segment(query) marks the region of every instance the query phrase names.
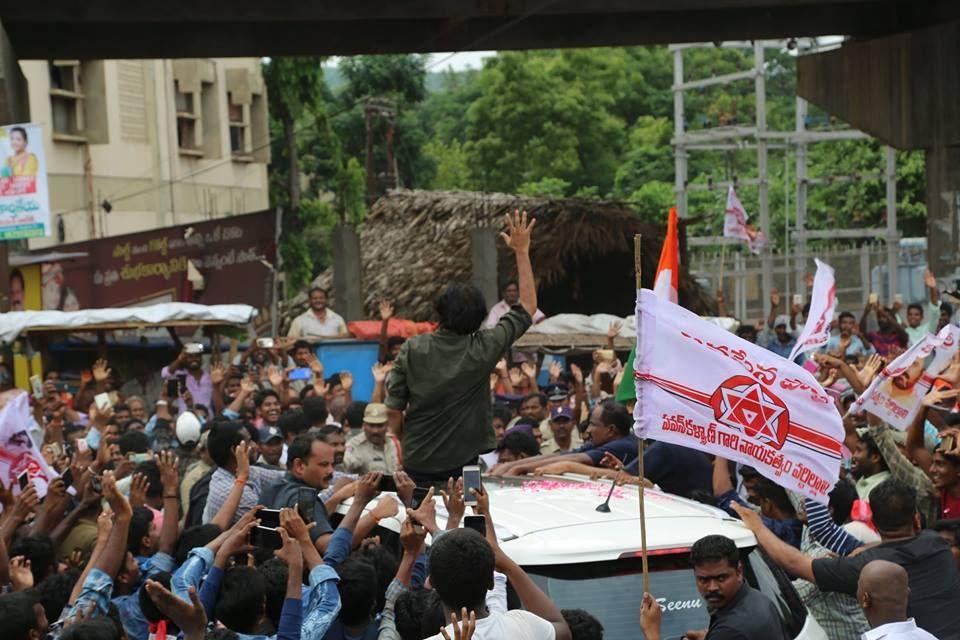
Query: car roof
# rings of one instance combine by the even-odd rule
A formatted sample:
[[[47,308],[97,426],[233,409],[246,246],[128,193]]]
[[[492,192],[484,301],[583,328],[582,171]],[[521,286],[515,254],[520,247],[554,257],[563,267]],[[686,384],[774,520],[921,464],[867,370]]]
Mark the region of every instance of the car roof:
[[[611,481],[593,481],[583,476],[545,477],[529,478],[484,478],[484,487],[490,493],[491,513],[501,545],[513,560],[524,566],[567,564],[615,560],[641,551],[638,488],[633,485],[616,487],[611,495],[609,514],[595,510],[606,500]],[[753,534],[737,520],[722,510],[653,489],[644,490],[648,553],[652,554],[686,553],[695,541],[706,535],[719,534],[732,539],[738,547],[753,547],[756,543]],[[401,512],[397,517],[381,521],[381,526],[397,531],[405,515]],[[436,496],[438,525],[444,529],[447,515],[440,498]]]

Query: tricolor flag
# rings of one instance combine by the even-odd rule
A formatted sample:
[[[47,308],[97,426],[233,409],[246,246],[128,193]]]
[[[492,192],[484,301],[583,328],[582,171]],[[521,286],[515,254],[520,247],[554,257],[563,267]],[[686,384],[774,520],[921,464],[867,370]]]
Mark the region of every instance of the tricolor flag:
[[[746,341],[645,289],[637,292],[637,346],[634,371],[637,397],[635,412],[635,435],[703,451],[751,466],[775,483],[823,503],[838,480],[844,429],[834,402],[809,371],[757,345]]]
[[[825,345],[829,341],[831,333],[831,324],[837,304],[834,269],[816,258],[817,271],[814,280],[810,310],[804,326],[789,359],[793,361],[799,354],[807,352]]]
[[[654,292],[660,298],[674,303],[678,303],[679,275],[679,248],[677,211],[675,207],[671,207],[669,211],[668,224],[655,279]]]
[[[748,216],[743,206],[737,197],[732,184],[728,189],[723,236],[728,237],[738,238],[744,241],[753,253],[759,254],[766,243],[766,237],[764,233],[756,229],[748,223]]]
[[[950,363],[957,350],[960,339],[960,328],[948,324],[935,336],[929,333],[922,339],[883,369],[851,406],[850,413],[865,410],[900,430],[908,429],[921,407],[922,399],[930,389],[935,379]],[[928,364],[927,358],[934,353]]]

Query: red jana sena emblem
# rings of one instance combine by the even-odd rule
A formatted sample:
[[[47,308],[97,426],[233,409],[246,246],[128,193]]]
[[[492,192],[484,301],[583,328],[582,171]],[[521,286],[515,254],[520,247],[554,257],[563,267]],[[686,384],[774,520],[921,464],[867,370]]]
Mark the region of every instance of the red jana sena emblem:
[[[720,385],[711,396],[710,402],[716,420],[742,432],[747,436],[768,442],[772,446],[779,450],[784,443],[789,431],[789,413],[785,404],[765,387],[752,377],[740,375],[729,378]]]

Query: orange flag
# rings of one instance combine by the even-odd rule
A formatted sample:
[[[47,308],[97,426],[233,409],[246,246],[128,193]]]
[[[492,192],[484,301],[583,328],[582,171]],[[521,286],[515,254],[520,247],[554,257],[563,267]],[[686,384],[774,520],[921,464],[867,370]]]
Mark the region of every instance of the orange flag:
[[[679,254],[678,221],[676,207],[670,207],[667,230],[664,240],[653,289],[658,298],[677,304],[678,300],[679,276]]]

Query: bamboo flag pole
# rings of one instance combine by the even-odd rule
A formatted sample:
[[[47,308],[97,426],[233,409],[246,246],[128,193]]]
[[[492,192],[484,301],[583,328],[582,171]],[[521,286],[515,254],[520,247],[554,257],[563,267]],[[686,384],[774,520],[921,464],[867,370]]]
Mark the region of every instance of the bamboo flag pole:
[[[640,482],[638,491],[641,541],[641,552],[644,592],[650,593],[646,536],[644,471],[643,446],[643,439],[638,439],[638,470]],[[642,286],[641,277],[642,273],[641,252],[641,234],[635,234],[634,240],[635,279],[638,296]],[[639,315],[637,315],[637,332],[639,337]],[[638,339],[637,350],[641,346]],[[641,401],[638,394],[637,402]],[[633,371],[626,374],[632,375]]]

